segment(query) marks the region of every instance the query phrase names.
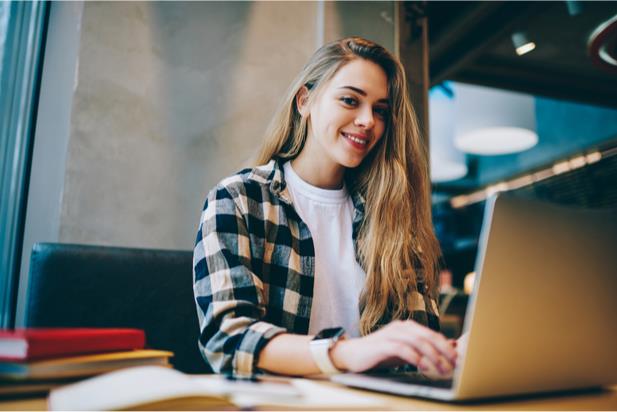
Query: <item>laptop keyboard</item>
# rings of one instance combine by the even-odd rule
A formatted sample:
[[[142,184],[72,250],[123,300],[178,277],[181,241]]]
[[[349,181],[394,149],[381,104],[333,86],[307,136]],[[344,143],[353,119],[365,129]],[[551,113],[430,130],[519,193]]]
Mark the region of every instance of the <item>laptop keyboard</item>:
[[[410,384],[415,384],[432,387],[450,389],[452,386],[452,379],[444,380],[434,380],[426,377],[420,373],[416,372],[393,372],[388,373],[370,373],[366,375],[395,382]]]

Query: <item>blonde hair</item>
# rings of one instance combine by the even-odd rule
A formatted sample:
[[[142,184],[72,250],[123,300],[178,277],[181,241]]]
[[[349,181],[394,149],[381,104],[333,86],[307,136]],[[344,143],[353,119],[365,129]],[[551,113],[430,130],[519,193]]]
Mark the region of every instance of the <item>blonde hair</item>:
[[[368,334],[390,320],[409,317],[415,305],[413,291],[418,290],[418,281],[422,279],[428,291],[434,291],[440,249],[432,227],[431,214],[430,187],[426,149],[420,134],[417,120],[409,100],[404,70],[400,62],[384,48],[370,41],[355,36],[327,44],[318,49],[292,84],[266,131],[266,139],[257,158],[257,164],[264,164],[274,158],[293,159],[301,152],[307,137],[307,119],[299,114],[295,98],[304,85],[309,91],[308,104],[343,65],[357,58],[370,60],[382,67],[388,78],[389,112],[383,137],[357,168],[346,170],[345,179],[350,191],[359,191],[365,198],[365,219],[359,231],[357,241],[358,254],[367,276],[365,286],[360,298],[360,330],[362,334]]]

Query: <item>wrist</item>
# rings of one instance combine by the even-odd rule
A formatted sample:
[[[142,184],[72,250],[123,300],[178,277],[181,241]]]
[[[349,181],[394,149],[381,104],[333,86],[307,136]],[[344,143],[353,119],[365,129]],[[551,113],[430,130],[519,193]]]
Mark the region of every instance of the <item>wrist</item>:
[[[333,347],[341,340],[345,338],[345,330],[341,327],[325,328],[315,335],[309,344],[309,348],[314,361],[321,373],[327,375],[333,375],[342,372],[333,364],[331,354]]]
[[[343,339],[336,342],[329,352],[330,358],[334,366],[338,369],[343,372],[347,372],[349,370],[347,362],[345,356],[347,345],[350,341],[349,339]]]

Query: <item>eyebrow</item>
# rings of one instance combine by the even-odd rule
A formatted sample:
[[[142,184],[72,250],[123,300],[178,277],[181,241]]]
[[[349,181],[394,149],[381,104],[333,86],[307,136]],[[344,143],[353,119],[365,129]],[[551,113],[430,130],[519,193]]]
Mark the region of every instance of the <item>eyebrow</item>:
[[[363,90],[359,88],[352,86],[341,86],[343,87],[339,87],[339,89],[349,89],[361,95],[366,97],[367,95],[367,93]],[[386,98],[381,98],[383,99],[379,99],[378,102],[387,103],[388,103],[388,99]]]

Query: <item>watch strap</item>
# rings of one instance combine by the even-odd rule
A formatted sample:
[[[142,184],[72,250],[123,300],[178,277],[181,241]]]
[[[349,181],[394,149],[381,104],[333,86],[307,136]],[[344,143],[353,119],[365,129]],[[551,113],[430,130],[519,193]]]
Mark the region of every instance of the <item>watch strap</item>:
[[[331,348],[335,342],[333,339],[318,339],[310,342],[310,349],[313,359],[322,373],[326,375],[332,375],[341,373],[343,372],[336,368],[331,359],[329,353]]]

